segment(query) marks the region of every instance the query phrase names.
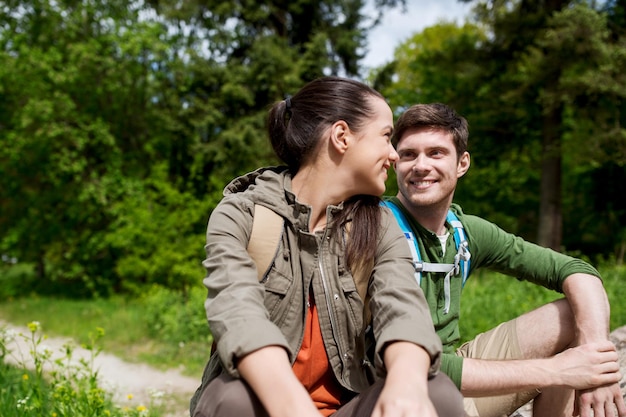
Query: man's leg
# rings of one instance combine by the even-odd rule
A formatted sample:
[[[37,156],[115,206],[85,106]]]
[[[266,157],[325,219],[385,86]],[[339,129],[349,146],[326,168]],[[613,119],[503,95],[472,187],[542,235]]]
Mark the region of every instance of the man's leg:
[[[552,356],[572,346],[575,338],[575,324],[573,314],[569,304],[564,298],[543,306],[519,317],[516,321],[519,338],[519,345],[523,358],[539,358]],[[574,391],[570,389],[553,387],[549,387],[541,390],[540,394],[533,401],[533,417],[550,417],[571,416],[573,412],[574,398]]]
[[[460,356],[482,359],[502,360],[540,358],[552,356],[569,347],[574,337],[574,320],[569,305],[565,299],[550,303],[477,336],[474,340],[463,345],[457,352]],[[533,417],[547,416],[554,417],[571,414],[571,408],[573,404],[571,390],[562,390],[546,389],[543,397],[539,391],[533,391],[493,397],[465,398],[466,410],[469,416],[498,417],[509,415],[525,403],[535,397]]]

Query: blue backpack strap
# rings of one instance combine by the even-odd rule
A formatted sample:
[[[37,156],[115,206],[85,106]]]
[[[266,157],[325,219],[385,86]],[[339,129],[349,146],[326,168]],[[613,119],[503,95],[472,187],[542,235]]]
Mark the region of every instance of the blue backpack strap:
[[[449,210],[446,219],[450,223],[454,229],[454,238],[457,250],[457,254],[455,257],[455,265],[458,257],[460,263],[460,267],[463,279],[463,284],[464,286],[470,274],[470,256],[469,247],[462,223],[460,221],[453,211]]]
[[[421,272],[445,273],[444,280],[444,291],[445,295],[444,314],[449,313],[450,303],[450,281],[452,276],[462,274],[462,285],[464,286],[470,271],[470,254],[468,244],[463,226],[456,215],[449,209],[446,219],[454,229],[454,239],[457,252],[454,258],[454,264],[436,263],[423,262],[419,251],[419,247],[408,221],[405,215],[393,201],[383,201],[382,205],[388,207],[394,215],[409,245],[414,262],[415,274],[416,281],[421,285]]]
[[[419,251],[418,245],[408,221],[397,205],[390,201],[382,201],[381,205],[388,207],[392,212],[404,235],[407,240],[414,262],[415,278],[418,284],[421,284],[421,268],[417,266],[421,263],[421,257]]]

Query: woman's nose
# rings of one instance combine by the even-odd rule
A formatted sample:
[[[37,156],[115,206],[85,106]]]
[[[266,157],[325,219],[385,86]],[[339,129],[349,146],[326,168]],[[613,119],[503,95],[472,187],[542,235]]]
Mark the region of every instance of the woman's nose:
[[[397,152],[393,146],[391,144],[390,147],[389,160],[392,162],[396,162],[399,158],[399,156]]]

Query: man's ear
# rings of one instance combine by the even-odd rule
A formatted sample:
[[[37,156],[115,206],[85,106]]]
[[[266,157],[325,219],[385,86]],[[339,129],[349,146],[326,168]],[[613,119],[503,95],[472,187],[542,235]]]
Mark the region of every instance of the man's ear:
[[[330,130],[330,143],[333,148],[338,152],[342,154],[345,153],[348,148],[351,144],[352,137],[352,133],[347,123],[343,120],[339,120],[331,125]]]
[[[467,151],[463,153],[459,159],[457,166],[457,178],[461,178],[469,169],[471,164],[470,157],[470,155]]]

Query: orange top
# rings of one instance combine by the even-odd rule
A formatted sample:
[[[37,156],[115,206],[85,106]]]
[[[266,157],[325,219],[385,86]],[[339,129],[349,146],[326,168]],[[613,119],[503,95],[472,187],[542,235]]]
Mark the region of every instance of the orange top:
[[[292,370],[308,392],[322,416],[329,416],[341,407],[341,396],[343,389],[336,379],[330,366],[324,345],[316,306],[311,296],[309,302],[309,310],[307,314],[303,341]]]

